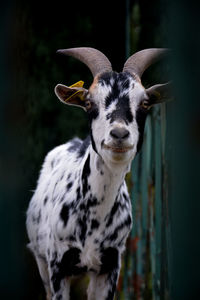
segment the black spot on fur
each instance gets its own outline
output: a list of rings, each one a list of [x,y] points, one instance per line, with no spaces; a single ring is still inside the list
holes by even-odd
[[[70,181],[67,185],[67,191],[72,187],[73,183],[71,182]]]
[[[78,225],[80,229],[79,237],[82,244],[84,247],[86,235],[87,229],[87,222],[86,215],[82,216],[84,217],[78,219]]]
[[[75,236],[71,235],[69,237],[70,242],[71,241],[75,241],[76,240]]]
[[[106,225],[106,227],[108,227],[112,224],[114,215],[115,215],[118,210],[119,210],[120,206],[120,202],[115,202],[112,208],[110,214],[109,212],[108,219]],[[107,219],[107,216],[106,217]]]
[[[72,139],[70,142],[71,144],[69,148],[68,149],[69,152],[73,152],[77,151],[77,148],[78,150],[81,146],[82,142],[80,139],[76,138]]]
[[[66,226],[69,218],[69,208],[67,204],[63,204],[60,214],[60,216],[64,224],[64,226]]]
[[[82,182],[83,192],[83,196],[84,198],[88,190],[88,178],[90,174],[90,154],[89,154],[84,165],[83,171],[82,174]]]
[[[101,148],[103,148],[104,143],[105,139],[104,138],[101,142]]]
[[[124,229],[125,228],[130,228],[131,224],[131,218],[129,214],[127,218],[128,219],[126,219],[117,226],[112,233],[108,234],[101,243],[101,247],[103,247],[104,241],[112,241],[110,242],[116,241],[118,237],[119,231]]]
[[[92,196],[91,194],[87,202],[87,210],[91,207],[93,207],[97,205],[98,205],[98,201],[96,197],[92,197]]]
[[[130,79],[133,78],[131,74],[128,72],[122,72],[118,73],[118,80],[122,85],[123,87],[128,88],[129,88],[130,84]]]
[[[93,219],[91,222],[91,230],[98,229],[100,224],[97,220]]]
[[[50,263],[51,268],[53,268],[55,266],[57,258],[57,254],[55,251],[52,256],[52,259]]]
[[[77,198],[76,196],[77,203],[80,199],[81,197],[80,189],[80,186],[79,186],[76,191]]]
[[[126,226],[130,226],[131,224],[131,219],[130,214],[125,221],[124,223]]]
[[[98,154],[98,153],[95,142],[93,136],[92,131],[92,129],[90,134],[91,136],[91,140],[92,146],[94,151]]]
[[[53,159],[51,162],[51,168],[53,169],[55,161]]]
[[[117,73],[114,72],[106,72],[102,74],[101,75],[99,78],[99,82],[102,86],[109,85],[110,85],[110,81],[112,77],[113,76]]]
[[[139,136],[137,147],[137,152],[139,152],[141,148],[143,141],[143,137],[144,133],[145,123],[147,115],[147,110],[143,109],[145,108],[139,107],[136,112],[136,121],[138,126]]]
[[[78,275],[83,273],[87,271],[87,268],[85,267],[81,267],[75,266],[80,263],[80,249],[76,248],[72,248],[65,252],[62,258],[60,265],[60,273],[62,274],[63,278],[67,276]]]
[[[105,102],[106,108],[108,108],[112,102],[118,99],[121,91],[123,90],[127,90],[128,91],[130,84],[130,79],[131,75],[127,73],[123,72],[119,73],[113,72],[109,72],[102,74],[99,79],[99,83],[104,86],[105,85],[107,85],[111,87],[111,91],[107,97]]]
[[[107,240],[111,241],[115,241],[118,237],[118,229],[115,229],[115,231],[107,237]]]
[[[72,174],[70,173],[69,172],[67,179],[68,180],[69,180]]]
[[[72,248],[67,251],[64,254],[61,261],[57,262],[52,265],[51,263],[51,265],[52,269],[56,264],[56,267],[54,271],[51,279],[53,283],[54,291],[57,292],[59,291],[60,287],[61,280],[68,276],[72,276],[79,275],[87,271],[87,267],[78,267],[77,264],[80,263],[80,257],[79,259],[80,254],[80,250],[77,248]]]
[[[79,207],[79,209],[84,211],[85,209],[86,211],[86,205],[83,203],[81,203]]]
[[[48,197],[45,197],[43,204],[46,205],[47,201],[48,201]]]
[[[60,283],[62,279],[59,273],[57,272],[53,273],[53,274],[51,278],[51,280],[53,284],[53,286],[55,293],[59,290],[60,286]]]
[[[110,122],[113,123],[114,121],[119,119],[125,121],[127,124],[133,121],[133,116],[131,110],[129,101],[130,101],[129,97],[128,95],[124,95],[120,97],[119,97],[116,103],[116,109],[111,113],[107,115],[107,119],[110,119]]]
[[[91,109],[91,110],[88,111],[88,115],[89,123],[91,124],[92,121],[96,119],[99,115],[99,111],[97,105],[95,104],[94,103]]]
[[[103,249],[101,253],[101,265],[100,274],[104,274],[109,273],[114,271],[112,270],[118,269],[119,262],[118,264],[119,255],[118,250],[116,248],[108,247],[110,248]]]
[[[38,215],[36,219],[37,224],[39,224],[41,220],[41,211],[40,209]]]
[[[128,75],[128,78],[124,78],[126,79],[122,81],[122,87],[123,89],[127,89],[128,90],[130,86],[130,80]],[[132,88],[134,88],[134,84],[132,84]]]
[[[111,274],[110,273],[108,277],[110,288],[108,292],[108,294],[105,300],[109,300],[114,299],[114,296],[116,288],[118,274],[118,270],[116,268]]]
[[[111,119],[112,115],[113,114],[109,113],[106,115],[106,120],[107,120]]]
[[[130,85],[130,74],[126,73],[119,73],[112,72],[114,73],[106,73],[101,76],[99,80],[99,81],[102,85],[102,81],[103,82],[111,87],[111,90],[107,96],[105,100],[105,107],[108,109],[112,102],[116,101],[116,109],[112,112],[107,114],[106,119],[109,120],[109,118],[111,123],[118,119],[124,120],[127,124],[133,121],[133,116],[131,111],[129,95],[128,93]],[[122,93],[122,91],[127,91],[127,93]]]
[[[128,194],[127,196],[124,192],[123,195],[123,197],[127,203],[128,201],[129,203],[129,199]]]
[[[105,105],[107,109],[111,104],[112,102],[117,100],[119,97],[120,92],[120,88],[116,81],[115,80],[113,87],[112,85],[112,89],[109,93],[105,100]]]
[[[88,148],[91,142],[90,136],[87,136],[87,137],[82,143],[78,152],[78,157],[83,157],[85,155],[86,151]]]
[[[108,292],[108,294],[106,298],[106,300],[110,300],[114,298],[115,289],[114,292],[112,287]]]

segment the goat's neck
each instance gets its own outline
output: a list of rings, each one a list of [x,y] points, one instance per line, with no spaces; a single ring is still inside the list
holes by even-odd
[[[90,158],[91,180],[91,187],[93,195],[97,196],[98,200],[100,200],[106,211],[104,212],[106,213],[110,210],[114,203],[117,198],[117,196],[122,185],[123,185],[126,173],[128,172],[130,168],[129,164],[114,164],[106,165],[103,160],[91,147],[90,151],[90,155],[91,159]]]

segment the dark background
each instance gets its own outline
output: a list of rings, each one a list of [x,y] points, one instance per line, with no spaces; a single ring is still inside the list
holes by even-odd
[[[200,47],[199,34],[200,27],[198,9],[192,2],[155,0],[121,1],[58,1],[54,2],[10,0],[1,5],[0,16],[0,121],[1,130],[0,165],[0,242],[0,299],[44,299],[43,289],[34,260],[26,248],[27,239],[25,227],[25,213],[37,180],[38,173],[44,157],[49,150],[74,136],[85,137],[87,130],[87,121],[82,110],[61,105],[54,94],[54,88],[57,83],[70,85],[80,80],[84,81],[87,88],[92,81],[92,76],[86,66],[71,58],[57,57],[56,49],[83,46],[95,47],[100,50],[111,60],[114,70],[120,71],[128,55],[143,48],[160,47],[171,47],[174,53],[171,62],[171,75],[174,81],[176,100],[173,119],[175,122],[174,133],[171,138],[174,144],[173,171],[173,188],[169,211],[169,215],[172,231],[169,257],[170,289],[170,299],[191,299],[199,293],[199,220],[200,216],[199,177],[200,124],[199,95],[199,69],[200,65],[199,54]],[[151,68],[145,76],[143,81],[154,82],[157,77],[161,81],[167,77],[161,65],[159,70],[151,75]]]

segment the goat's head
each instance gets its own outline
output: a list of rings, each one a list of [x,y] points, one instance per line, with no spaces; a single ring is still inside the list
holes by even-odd
[[[81,86],[73,86],[69,87],[59,84],[55,88],[55,92],[59,99],[66,104],[80,106],[87,112],[90,121],[92,144],[95,151],[102,157],[105,162],[123,163],[131,160],[141,147],[146,116],[150,107],[157,103],[163,102],[166,98],[166,92],[169,84],[159,84],[147,89],[144,88],[141,82],[141,77],[144,71],[153,63],[166,54],[167,49],[147,49],[136,53],[127,60],[121,73],[113,72],[109,61],[104,54],[97,50],[92,48],[71,48],[73,49],[59,50],[58,52],[63,54],[72,56],[84,62],[90,69],[94,77],[94,80],[88,91]]]

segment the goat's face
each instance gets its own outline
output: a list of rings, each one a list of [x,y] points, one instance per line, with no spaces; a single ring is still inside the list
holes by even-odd
[[[103,53],[93,48],[73,48],[71,49],[59,50],[60,53],[73,56],[86,64],[92,72],[94,77],[94,80],[88,91],[82,87],[83,82],[79,82],[69,87],[60,84],[56,86],[55,91],[59,99],[66,104],[80,106],[87,112],[90,121],[92,145],[94,150],[102,157],[105,162],[122,163],[130,161],[141,147],[146,116],[149,108],[154,104],[165,101],[167,97],[168,84],[159,84],[146,89],[142,86],[140,78],[147,67],[161,57],[166,53],[166,49],[147,49],[136,53],[127,60],[124,66],[122,73],[113,72],[110,62]]]
[[[117,163],[126,162],[132,159],[140,148],[142,139],[144,125],[148,108],[144,108],[144,103],[148,98],[144,87],[129,74],[125,72],[121,73],[109,72],[101,75],[95,79],[86,96],[87,110],[90,122],[93,145],[95,150],[103,159],[107,163],[110,161]]]

